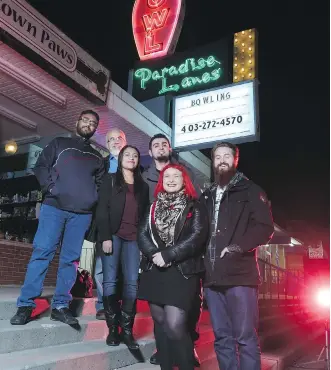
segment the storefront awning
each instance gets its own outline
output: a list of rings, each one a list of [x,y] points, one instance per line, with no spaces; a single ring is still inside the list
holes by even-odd
[[[276,224],[274,224],[274,234],[268,245],[273,245],[277,244],[278,245],[297,246],[303,246],[303,243],[297,239],[291,237],[289,233]]]

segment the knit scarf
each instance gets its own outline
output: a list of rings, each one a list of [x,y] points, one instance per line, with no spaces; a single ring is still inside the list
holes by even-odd
[[[175,228],[177,220],[182,213],[186,206],[188,201],[184,189],[177,193],[169,193],[163,192],[158,194],[155,208],[155,212],[154,216],[156,228],[161,239],[166,245],[170,245],[174,243],[174,238]]]

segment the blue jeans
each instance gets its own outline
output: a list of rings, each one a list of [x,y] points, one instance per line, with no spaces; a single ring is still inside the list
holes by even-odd
[[[225,289],[217,290],[207,288],[204,290],[215,338],[214,346],[220,369],[225,370],[261,370],[261,354],[257,332],[258,320],[258,296],[257,289],[253,287],[238,286]],[[237,351],[239,354],[239,363],[238,360]]]
[[[136,241],[127,241],[117,236],[113,236],[113,252],[109,255],[102,254],[103,282],[103,292],[104,296],[109,296],[117,293],[117,288],[119,264],[121,264],[121,266],[123,277],[123,290],[122,295],[123,299],[131,300],[135,300],[137,296],[138,284],[138,278],[140,259],[140,253]]]
[[[91,214],[78,214],[61,210],[51,206],[46,205],[42,205],[40,215],[38,227],[33,244],[33,252],[27,268],[24,284],[21,289],[21,294],[17,301],[17,307],[30,306],[35,307],[34,299],[41,295],[44,281],[49,265],[54,257],[57,247],[62,243],[60,255],[56,286],[52,302],[52,308],[59,308],[68,307],[72,297],[70,292],[76,280],[77,269],[80,257],[85,234],[91,222]]]
[[[100,243],[96,243],[96,254],[95,267],[94,276],[96,285],[97,293],[97,299],[95,304],[96,310],[97,311],[104,309],[103,304],[103,279],[102,258],[102,253],[103,255],[102,247]]]

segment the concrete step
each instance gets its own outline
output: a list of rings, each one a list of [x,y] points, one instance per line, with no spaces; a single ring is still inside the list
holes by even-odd
[[[75,328],[61,322],[53,321],[47,317],[32,321],[23,326],[12,326],[9,321],[5,320],[0,321],[0,353],[5,353],[33,349],[42,348],[50,346],[81,342],[85,342],[93,340],[101,340],[105,341],[108,331],[105,321],[97,320],[93,317],[84,316],[79,319],[79,326]],[[135,319],[134,332],[137,339],[153,333],[153,323],[151,317],[145,313],[138,313]]]
[[[16,302],[19,294],[19,288],[0,287],[0,320],[10,320],[17,310]],[[70,308],[76,317],[87,316],[95,316],[96,312],[95,306],[96,298],[74,298],[71,303]],[[35,302],[37,306],[33,311],[33,317],[46,317],[50,315],[50,305],[53,294],[53,288],[49,288],[44,291],[42,296],[36,299]],[[146,301],[138,301],[137,306],[137,312],[149,312],[149,307]]]
[[[91,341],[46,347],[41,350],[39,348],[6,354],[0,354],[0,370],[70,370],[74,369],[85,370],[113,370],[125,367],[141,361],[148,360],[155,349],[154,339],[146,337],[139,340],[140,350],[130,352],[126,346],[122,344],[117,347],[108,347],[103,340]]]
[[[199,369],[202,370],[219,370],[218,364],[215,353],[213,343],[208,343],[201,346],[197,346],[196,349],[200,359],[201,365]],[[161,368],[159,366],[151,365],[148,361],[144,363],[139,363],[125,367],[123,370],[156,370]],[[277,363],[276,359],[271,359],[267,358],[262,355],[262,370],[274,370]]]

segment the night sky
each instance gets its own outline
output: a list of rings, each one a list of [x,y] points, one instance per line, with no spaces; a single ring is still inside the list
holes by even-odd
[[[249,28],[257,28],[259,35],[259,82],[261,138],[260,142],[240,145],[240,170],[265,189],[271,201],[275,221],[285,228],[289,219],[304,220],[315,226],[329,227],[330,160],[330,122],[329,118],[330,108],[329,84],[330,80],[329,39],[329,2],[305,2],[297,0],[264,1],[258,0],[245,1],[239,0],[224,1],[220,0],[186,0],[186,15],[176,51],[183,51],[218,40],[229,34]],[[97,0],[89,1],[67,0],[29,0],[28,2],[95,58],[111,70],[113,80],[123,88],[127,88],[128,72],[138,58],[132,34],[131,17],[134,0]]]

